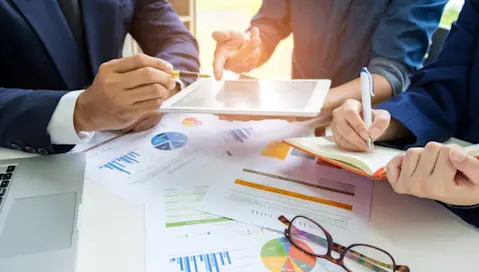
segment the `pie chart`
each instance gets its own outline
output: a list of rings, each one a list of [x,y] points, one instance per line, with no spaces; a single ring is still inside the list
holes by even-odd
[[[311,272],[314,268],[316,264],[316,258],[309,255],[303,252],[289,242],[291,241],[284,237],[271,240],[264,245],[261,251],[261,258],[263,263],[270,272]],[[307,248],[306,244],[301,246]]]
[[[181,133],[175,132],[164,132],[166,133],[162,133],[155,136],[151,139],[151,144],[157,149],[165,151],[168,151],[180,148],[186,145],[188,141],[188,140],[187,136]]]
[[[194,117],[187,117],[189,118],[185,118],[182,122],[182,124],[186,126],[191,127],[201,126],[202,122],[198,119]]]

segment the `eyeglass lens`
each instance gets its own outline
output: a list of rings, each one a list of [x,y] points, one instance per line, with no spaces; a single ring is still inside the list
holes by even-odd
[[[378,249],[372,247],[366,246],[354,246],[347,251],[343,260],[344,266],[353,272],[394,272],[394,262],[392,258],[386,253]]]
[[[308,219],[301,217],[297,217],[292,221],[290,228],[290,238],[293,243],[300,248],[305,251],[311,254],[318,255],[326,255],[328,251],[328,244],[327,237],[323,230],[318,226],[314,223]]]

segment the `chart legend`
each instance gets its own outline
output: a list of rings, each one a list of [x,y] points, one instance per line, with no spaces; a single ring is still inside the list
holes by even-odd
[[[137,159],[140,155],[135,152],[131,151],[126,154],[116,158],[115,159],[104,164],[99,167],[101,169],[108,169],[116,171],[130,175],[131,173],[127,170],[129,165],[135,164],[139,164],[139,162]]]
[[[171,258],[170,263],[176,264],[178,269],[180,269],[175,271],[188,272],[219,272],[223,271],[222,268],[230,266],[233,264],[231,258],[230,253],[227,251],[224,252],[211,253],[203,254]]]

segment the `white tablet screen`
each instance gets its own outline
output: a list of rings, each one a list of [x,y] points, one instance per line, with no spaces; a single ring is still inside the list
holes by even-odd
[[[273,110],[300,111],[305,109],[311,97],[318,82],[316,81],[258,81],[254,80],[236,81],[224,81],[204,80],[199,84],[195,84],[193,91],[172,105],[172,107],[192,108],[228,109],[257,110]]]

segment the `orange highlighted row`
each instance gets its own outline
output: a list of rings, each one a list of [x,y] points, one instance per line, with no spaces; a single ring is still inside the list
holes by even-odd
[[[274,193],[291,197],[304,200],[331,206],[343,209],[352,211],[353,207],[352,205],[342,203],[334,201],[323,199],[302,194],[273,187],[249,182],[237,179],[235,182],[235,184],[251,188],[265,191]]]

